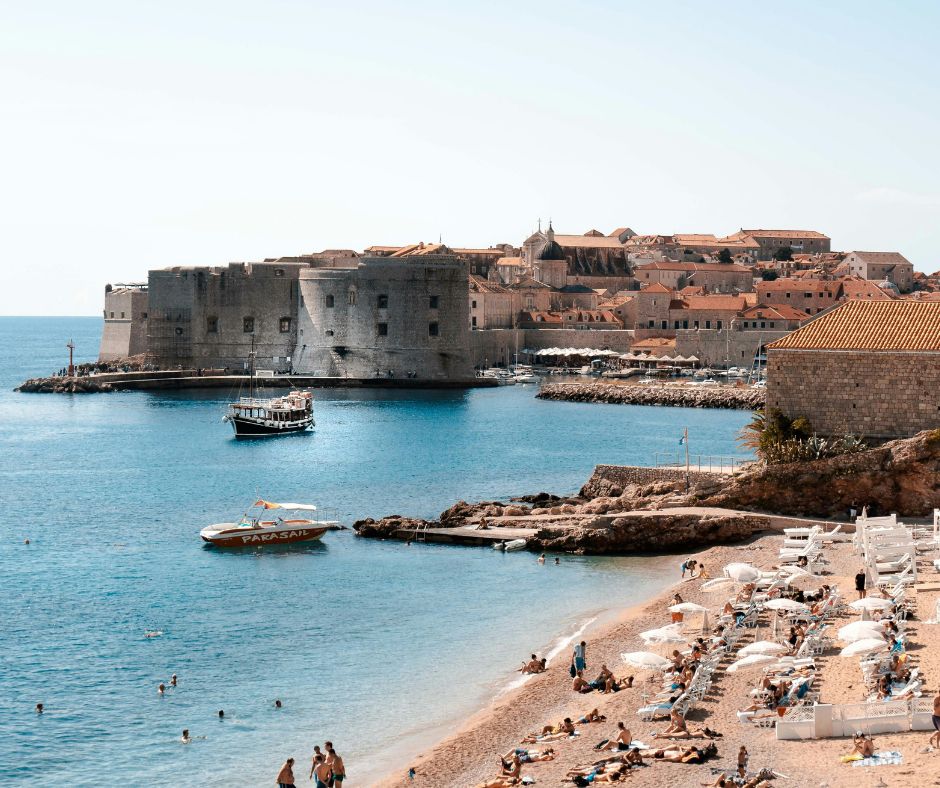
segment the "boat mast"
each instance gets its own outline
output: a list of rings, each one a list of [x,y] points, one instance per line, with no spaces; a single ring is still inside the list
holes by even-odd
[[[255,366],[254,336],[252,334],[251,341],[251,348],[249,354],[249,398],[254,400],[254,388]]]

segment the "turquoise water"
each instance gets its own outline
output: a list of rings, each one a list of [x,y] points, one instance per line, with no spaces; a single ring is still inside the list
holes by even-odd
[[[315,433],[254,442],[235,442],[220,419],[227,393],[122,393],[87,396],[23,395],[10,391],[23,378],[64,366],[66,339],[74,338],[80,360],[95,357],[100,329],[98,318],[0,318],[0,500],[7,515],[0,544],[0,783],[175,785],[269,785],[287,755],[305,764],[314,745],[331,738],[347,763],[351,786],[362,785],[396,767],[514,679],[514,667],[533,650],[546,651],[605,609],[637,602],[669,581],[673,559],[563,557],[561,567],[537,565],[532,554],[357,540],[350,532],[328,533],[319,545],[231,553],[204,548],[196,533],[203,525],[235,517],[256,495],[332,506],[342,521],[391,513],[433,516],[454,502],[541,491],[574,493],[597,463],[648,463],[657,451],[673,451],[686,425],[698,452],[740,456],[734,435],[748,418],[746,413],[540,402],[531,387],[447,392],[317,391]],[[160,698],[155,687],[177,672],[180,686]],[[199,738],[190,746],[177,743],[183,727]],[[37,716],[32,707],[41,700],[48,710]]]

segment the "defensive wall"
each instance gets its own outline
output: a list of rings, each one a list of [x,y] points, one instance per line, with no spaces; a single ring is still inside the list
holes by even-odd
[[[805,416],[820,435],[841,435],[852,434],[884,439],[909,437],[922,430],[931,430],[940,427],[940,353],[931,352],[770,349],[768,353],[766,400],[768,407],[778,409],[790,418]]]
[[[150,271],[149,277],[148,347],[156,366],[216,367],[244,369],[251,350],[255,351],[257,369],[289,370],[297,335],[297,318],[299,294],[298,273],[306,264],[274,262],[270,263],[232,263],[225,267],[174,268]]]
[[[98,359],[102,361],[109,361],[145,353],[147,349],[148,303],[148,295],[147,286],[141,284],[112,286],[108,284],[105,289],[104,323]]]
[[[292,366],[297,372],[318,375],[358,378],[409,378],[425,380],[467,380],[474,377],[467,350],[469,343],[469,283],[466,262],[452,255],[425,255],[410,257],[362,257],[354,267],[306,269],[299,275],[300,301],[296,357]]]
[[[761,347],[790,333],[786,330],[685,329],[676,331],[676,354],[686,357],[693,355],[699,359],[699,365],[721,368],[728,366],[736,366],[751,367],[755,357]]]
[[[469,337],[470,360],[473,367],[505,365],[514,363],[514,355],[519,352],[519,362],[525,361],[522,354],[523,349],[536,350],[554,347],[567,347],[601,349],[608,349],[623,353],[627,353],[634,338],[633,330],[593,329],[588,330],[570,329],[485,329],[471,331]]]

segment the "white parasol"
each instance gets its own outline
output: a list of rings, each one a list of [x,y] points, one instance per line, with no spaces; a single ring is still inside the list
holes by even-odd
[[[667,609],[671,612],[687,614],[688,613],[707,612],[708,608],[700,604],[689,602],[683,602],[671,606]]]
[[[634,667],[650,669],[661,669],[671,664],[671,661],[661,656],[651,652],[644,652],[623,653],[621,656],[625,663]]]
[[[777,610],[782,610],[796,612],[805,612],[809,610],[808,606],[794,600],[783,598],[777,598],[766,601],[763,606],[768,609]]]
[[[778,654],[789,650],[787,647],[776,642],[764,640],[753,643],[746,646],[739,650],[738,654],[742,656],[748,656],[757,654],[768,655]]]
[[[838,636],[840,640],[847,642],[853,642],[874,637],[883,637],[883,629],[877,622],[865,621],[856,621],[841,627],[838,631]]]
[[[733,563],[728,565],[724,569],[724,574],[728,577],[738,582],[746,583],[755,581],[761,576],[761,571],[749,564],[743,563]]]
[[[742,670],[751,669],[777,661],[776,657],[766,654],[752,654],[742,658],[728,666],[727,671],[730,673],[737,672]]]
[[[840,655],[845,657],[865,655],[888,649],[888,645],[883,639],[877,638],[866,638],[866,639],[855,641],[841,650]]]
[[[682,623],[675,623],[660,628],[647,631],[640,633],[641,639],[648,645],[656,643],[667,643],[684,642],[685,638],[681,635]]]
[[[868,611],[883,610],[894,606],[894,601],[887,599],[875,597],[865,597],[849,604],[850,607],[857,611],[867,610]]]
[[[719,577],[707,581],[700,586],[700,590],[708,592],[714,592],[727,590],[728,587],[734,584],[734,580],[729,577]]]

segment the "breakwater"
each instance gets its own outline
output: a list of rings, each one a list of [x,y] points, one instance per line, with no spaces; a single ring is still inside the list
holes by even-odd
[[[546,400],[641,405],[653,405],[683,407],[752,410],[764,407],[765,395],[762,389],[719,387],[617,385],[594,383],[550,383],[542,386],[536,397]]]

